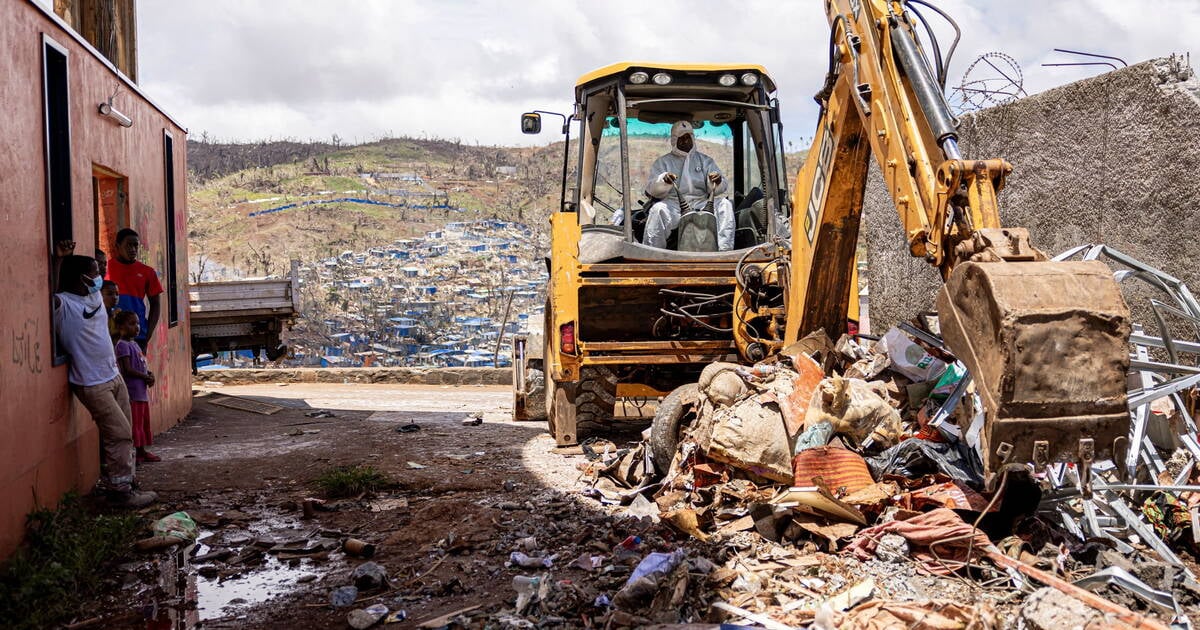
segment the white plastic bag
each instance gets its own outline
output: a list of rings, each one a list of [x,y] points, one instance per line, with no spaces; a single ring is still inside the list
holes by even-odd
[[[892,364],[890,368],[917,383],[924,382],[941,374],[945,368],[945,363],[929,354],[921,346],[910,339],[904,332],[897,328],[891,328],[882,340],[886,347],[888,356]]]
[[[805,427],[812,427],[823,421],[831,422],[835,433],[846,435],[860,443],[870,435],[885,447],[898,441],[902,430],[901,418],[884,396],[864,380],[833,377],[823,380],[814,393],[805,418]]]

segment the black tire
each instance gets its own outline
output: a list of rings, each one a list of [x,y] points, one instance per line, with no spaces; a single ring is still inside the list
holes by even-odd
[[[668,470],[678,446],[680,431],[694,419],[694,406],[698,398],[698,384],[685,384],[670,392],[659,404],[651,425],[650,448],[659,474],[665,474]]]
[[[606,366],[589,366],[581,368],[581,378],[577,388],[576,402],[577,416],[576,414],[577,433],[581,434],[612,426],[614,422],[614,411],[616,400],[617,376]]]

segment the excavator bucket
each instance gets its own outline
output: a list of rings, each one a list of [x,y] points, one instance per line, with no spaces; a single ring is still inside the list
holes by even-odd
[[[980,437],[985,473],[994,474],[1006,464],[1033,463],[1039,467],[1052,462],[1073,461],[1089,467],[1092,459],[1123,458],[1130,422],[1126,389],[1126,374],[1129,363],[1130,312],[1108,267],[1099,261],[1069,262],[968,262],[957,265],[938,295],[937,304],[943,337],[954,354],[966,363],[984,403],[985,421]]]

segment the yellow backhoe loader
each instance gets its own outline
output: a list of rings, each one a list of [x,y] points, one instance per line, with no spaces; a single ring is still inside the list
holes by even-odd
[[[870,159],[874,156],[903,225],[909,251],[938,269],[946,282],[937,299],[941,330],[949,349],[965,363],[986,408],[981,438],[984,471],[990,475],[1011,464],[1078,461],[1085,476],[1094,458],[1121,459],[1129,426],[1125,384],[1128,365],[1129,312],[1108,268],[1100,262],[1052,262],[1032,245],[1026,229],[1002,227],[996,198],[1012,168],[1003,159],[964,159],[958,147],[955,120],[943,96],[946,62],[919,10],[942,12],[924,0],[827,0],[824,5],[831,26],[827,78],[816,99],[822,109],[814,138],[790,200],[785,189],[781,125],[765,71],[756,67],[617,65],[582,78],[573,119],[580,121],[579,170],[560,212],[554,215],[544,354],[550,422],[561,444],[574,438],[574,422],[593,418],[591,403],[621,395],[656,396],[714,359],[755,362],[822,328],[835,337],[844,329],[855,291],[855,250]],[[762,193],[761,217],[766,229],[752,232],[733,252],[666,252],[641,245],[635,220],[609,226],[597,206],[613,211],[628,208],[642,178],[631,153],[636,121],[663,124],[680,119],[724,125],[735,171],[734,205],[755,212],[745,201],[756,186]],[[672,86],[676,93],[665,97],[655,90]],[[653,378],[665,365],[671,378]],[[522,123],[531,128],[537,120],[528,114]],[[676,393],[663,406],[678,405]]]
[[[749,65],[699,65],[628,62],[601,68],[577,80],[575,112],[564,118],[563,132],[568,138],[564,152],[562,205],[551,217],[548,296],[542,332],[516,338],[514,346],[514,416],[519,419],[539,418],[543,405],[556,441],[563,446],[624,416],[650,418],[652,408],[639,415],[645,401],[658,399],[684,383],[695,381],[703,367],[713,361],[757,361],[767,356],[767,347],[734,333],[735,290],[739,263],[768,260],[768,243],[787,238],[790,210],[780,122],[774,82],[761,66]],[[683,199],[684,179],[707,179],[711,172],[672,172],[678,180],[661,199],[646,193],[656,159],[669,152],[671,128],[681,121],[688,123],[697,151],[712,159],[704,164],[723,181],[705,198]],[[676,206],[678,222],[659,246],[644,245],[656,203]],[[540,132],[543,112],[524,114],[521,127],[527,134]],[[853,304],[844,307],[838,330],[846,329],[846,312],[858,310]],[[569,142],[572,123],[578,123],[580,140]]]

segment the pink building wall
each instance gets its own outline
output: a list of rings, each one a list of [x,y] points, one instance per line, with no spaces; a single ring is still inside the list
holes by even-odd
[[[169,294],[163,294],[163,315],[147,354],[159,381],[152,391],[152,426],[156,433],[174,425],[191,410],[190,343],[186,292],[187,264],[186,130],[164,113],[53,14],[31,0],[11,0],[0,4],[0,154],[0,288],[0,559],[8,556],[22,541],[25,515],[37,506],[53,506],[65,491],[88,492],[98,477],[98,435],[90,416],[68,391],[66,364],[55,365],[51,337],[50,256],[43,79],[43,42],[46,37],[68,53],[72,230],[79,254],[91,255],[96,245],[112,253],[112,244],[98,242],[92,178],[96,166],[123,175],[126,179],[126,215],[119,220],[140,232],[143,245],[142,261],[157,269],[167,292],[177,294],[179,322],[169,325]],[[164,134],[173,137],[175,222],[167,224]],[[119,89],[113,105],[134,121],[129,129],[98,113],[98,106]],[[168,229],[174,234],[176,245],[174,261],[167,258]],[[167,265],[175,265],[177,286],[167,286]]]

